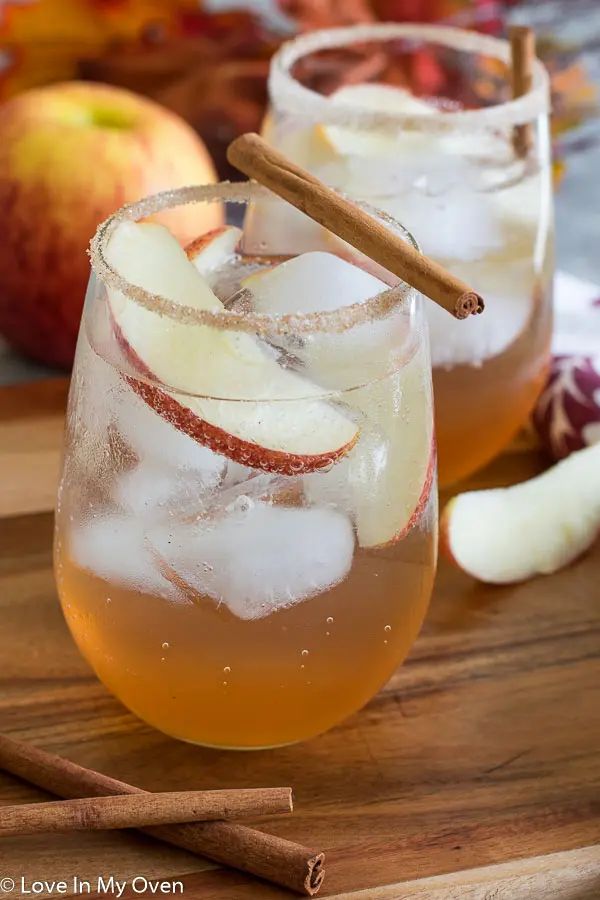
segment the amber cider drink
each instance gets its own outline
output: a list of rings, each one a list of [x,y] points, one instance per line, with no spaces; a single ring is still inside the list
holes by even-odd
[[[407,655],[420,630],[429,600],[436,563],[437,505],[430,363],[420,298],[406,287],[383,318],[364,316],[349,330],[321,331],[320,311],[311,329],[294,333],[276,322],[273,335],[263,333],[270,302],[321,311],[329,301],[331,315],[363,298],[366,305],[386,286],[330,249],[276,260],[243,254],[244,231],[229,225],[197,243],[199,256],[186,255],[162,226],[119,221],[105,240],[104,261],[152,298],[165,296],[175,309],[163,316],[126,284],[103,282],[101,264],[88,294],[71,387],[64,465],[56,518],[55,569],[62,609],[77,645],[103,683],[136,715],[172,737],[208,746],[239,749],[272,747],[314,737],[358,710],[380,689]],[[212,189],[225,202],[240,187],[223,185]]]

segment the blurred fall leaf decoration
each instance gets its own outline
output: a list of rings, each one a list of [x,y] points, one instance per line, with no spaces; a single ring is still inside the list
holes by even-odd
[[[228,142],[239,132],[259,129],[267,102],[266,82],[270,57],[283,38],[250,11],[206,12],[196,0],[0,0],[0,99],[31,86],[76,77],[106,81],[149,95],[182,115],[196,127],[206,141],[222,174],[228,174],[223,152]],[[515,2],[492,0],[271,0],[298,31],[380,20],[415,21],[442,21],[499,34],[504,29],[503,13]],[[423,95],[433,95],[447,89],[447,77],[434,56],[425,49],[413,53],[410,61],[390,67],[384,53],[366,45],[314,55],[297,68],[302,81],[327,94],[342,84],[380,78],[383,72],[390,83],[410,85]],[[598,112],[598,93],[573,49],[545,40],[539,49],[552,74],[554,115],[552,128],[558,137],[569,133],[590,115]],[[468,104],[474,95],[492,97],[504,75],[492,63],[482,67],[471,84],[454,85],[454,95]]]

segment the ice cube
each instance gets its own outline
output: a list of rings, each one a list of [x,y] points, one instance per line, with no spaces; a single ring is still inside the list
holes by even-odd
[[[255,477],[259,471],[231,460],[227,460],[226,468],[222,483],[224,489],[237,485]]]
[[[302,480],[302,485],[305,498],[309,505],[319,505],[336,509],[354,518],[355,512],[354,496],[349,483],[349,472],[350,462],[357,454],[362,452],[363,428],[357,444],[349,454],[328,470],[323,470],[305,475]]]
[[[252,293],[253,304],[260,312],[277,314],[328,311],[366,301],[387,289],[387,285],[370,273],[333,253],[325,252],[308,252],[268,269],[255,273],[242,281],[243,287]],[[278,343],[293,356],[300,360],[310,378],[327,388],[343,388],[381,376],[393,367],[393,362],[399,355],[406,336],[406,322],[402,316],[390,315],[384,319],[368,321],[339,333],[316,332],[286,341],[277,337]]]
[[[365,300],[376,295],[386,288],[385,284],[370,274],[329,252],[314,251],[301,254],[270,269],[257,272],[244,280],[244,286],[252,291],[255,306],[260,312],[282,314],[332,310]]]
[[[254,470],[250,470],[253,474],[245,480],[232,485],[223,484],[223,488],[218,491],[210,508],[211,513],[220,513],[246,509],[253,501],[278,502],[290,497],[300,497],[302,493],[300,486],[300,479],[291,476],[275,475]]]
[[[213,477],[213,472],[206,473],[201,470],[174,470],[165,466],[146,461],[118,476],[114,485],[113,496],[120,508],[139,516],[155,517],[161,515],[172,517],[178,517],[198,515],[205,507],[213,491],[219,481]]]
[[[258,500],[273,503],[288,503],[291,499],[298,500],[302,498],[302,482],[299,477],[268,473],[232,461],[228,461],[226,472],[210,507],[210,514],[221,514],[247,508],[248,503]]]
[[[436,259],[445,261],[450,267],[450,260],[465,261],[476,260],[502,246],[503,238],[502,223],[488,196],[464,185],[432,185],[431,175],[427,182],[398,194],[393,198],[374,198],[373,205],[380,206],[405,226],[415,237],[424,253]]]
[[[157,465],[161,464],[173,470],[188,470],[199,474],[205,484],[219,481],[225,470],[226,462],[224,458],[210,450],[179,430],[163,416],[155,412],[126,385],[114,410],[116,424],[118,431],[140,460],[148,461]]]
[[[242,253],[249,255],[289,255],[312,250],[316,250],[323,247],[327,230],[306,215],[283,200],[274,196],[267,196],[250,202],[245,216],[241,244]]]
[[[113,585],[117,585],[170,600],[180,600],[184,599],[178,590],[160,574],[156,559],[147,543],[142,525],[131,517],[116,515],[100,514],[72,527],[69,542],[71,558],[75,564]]]
[[[173,525],[155,528],[149,536],[156,551],[182,582],[190,586],[192,592],[211,597],[219,604],[224,603],[234,615],[245,620],[261,618],[327,590],[345,577],[351,566],[354,542],[352,527],[347,517],[332,509],[287,507],[248,500],[244,507],[239,507],[213,522],[203,520],[192,525]]]

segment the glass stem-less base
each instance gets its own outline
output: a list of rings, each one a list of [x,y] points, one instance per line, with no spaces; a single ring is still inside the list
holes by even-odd
[[[434,568],[435,535],[417,527],[408,537],[383,550],[358,552],[346,581],[318,596],[260,619],[242,620],[209,599],[192,604],[180,604],[110,584],[75,566],[69,558],[67,546],[58,541],[62,555],[58,565],[60,594],[66,618],[79,647],[105,685],[135,714],[161,731],[186,741],[216,748],[264,749],[312,738],[361,708],[383,685],[408,652],[419,631],[427,608]]]

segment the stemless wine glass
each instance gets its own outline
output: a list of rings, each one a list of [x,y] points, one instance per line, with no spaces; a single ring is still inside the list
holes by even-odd
[[[305,739],[331,727],[371,698],[409,651],[425,615],[435,570],[437,517],[429,345],[419,295],[402,282],[389,289],[348,246],[298,212],[286,217],[312,231],[312,251],[282,258],[270,254],[266,233],[281,233],[281,202],[257,185],[224,184],[181,189],[126,207],[101,226],[92,244],[92,274],[83,316],[70,395],[65,455],[56,521],[55,566],[63,611],[78,646],[105,685],[140,717],[173,737],[225,749],[269,747]],[[162,209],[189,202],[222,204],[228,221],[244,221],[200,236],[184,250],[164,226],[136,221]],[[385,214],[372,212],[410,242],[411,237]]]
[[[315,32],[285,44],[274,57],[270,77],[271,108],[263,130],[267,139],[290,157],[342,191],[363,198],[401,220],[416,236],[423,250],[471,285],[486,299],[486,315],[462,323],[450,321],[433,303],[426,306],[430,332],[441,484],[449,484],[482,466],[502,449],[527,418],[544,383],[549,365],[553,260],[553,224],[548,121],[548,79],[542,64],[535,61],[531,90],[518,99],[510,99],[509,76],[510,47],[506,41],[449,27],[403,24],[376,24]],[[371,64],[364,68],[375,81],[348,84],[325,97],[306,82],[322,53],[337,54],[340,82],[345,76],[343,52],[358,47]],[[348,79],[356,80],[356,70],[348,70]]]

